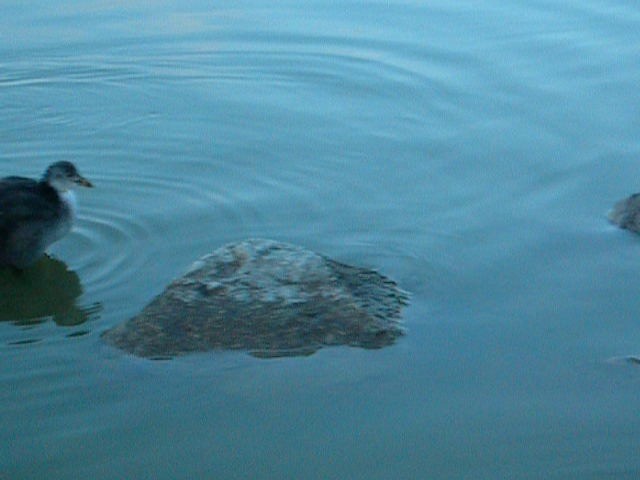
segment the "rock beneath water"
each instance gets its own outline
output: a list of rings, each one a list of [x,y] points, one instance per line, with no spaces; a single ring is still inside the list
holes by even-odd
[[[640,233],[640,193],[636,193],[627,198],[622,200],[615,204],[614,208],[610,211],[608,217],[611,222],[622,228],[638,233]]]
[[[615,365],[632,365],[636,366],[640,365],[640,357],[636,355],[628,355],[624,356],[612,357],[607,360],[607,363]]]
[[[350,266],[296,246],[269,240],[252,239],[224,246],[195,262],[185,275],[175,280],[134,318],[104,333],[103,338],[109,343],[136,356],[163,358],[187,353],[221,349],[248,351],[255,356],[266,357],[309,355],[326,345],[347,345],[368,348],[379,348],[392,344],[403,332],[400,323],[400,311],[408,302],[408,295],[398,288],[395,282],[372,270]]]

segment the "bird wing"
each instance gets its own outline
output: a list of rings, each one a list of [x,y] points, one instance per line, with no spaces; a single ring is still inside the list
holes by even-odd
[[[46,225],[53,221],[59,214],[60,202],[55,191],[42,184],[28,178],[15,177],[0,178],[0,241],[7,238],[19,225],[38,224]]]

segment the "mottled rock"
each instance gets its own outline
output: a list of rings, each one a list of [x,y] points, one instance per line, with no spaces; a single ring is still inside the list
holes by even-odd
[[[622,200],[615,204],[614,208],[610,211],[608,217],[611,222],[622,228],[638,233],[640,233],[640,193],[636,193],[627,198]]]
[[[408,299],[407,294],[398,288],[395,282],[372,270],[350,266],[296,246],[269,240],[252,239],[226,245],[196,261],[184,275],[176,279],[135,317],[102,334],[106,342],[135,355],[145,357],[164,357],[215,349],[244,350],[261,357],[308,355],[327,345],[347,345],[368,348],[379,348],[392,344],[403,332],[400,323],[400,312]]]

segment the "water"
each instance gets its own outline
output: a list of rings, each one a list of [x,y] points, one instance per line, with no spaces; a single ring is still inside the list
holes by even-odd
[[[38,177],[51,161],[71,159],[97,188],[79,192],[79,219],[73,232],[49,250],[58,262],[43,263],[34,287],[21,290],[11,311],[4,307],[0,329],[0,478],[100,479],[121,478],[357,478],[638,478],[640,473],[637,405],[640,380],[638,366],[607,362],[612,357],[639,353],[637,268],[640,257],[639,238],[609,226],[604,215],[616,200],[638,190],[640,80],[640,8],[625,0],[480,2],[201,2],[21,2],[5,0],[0,9],[0,172]],[[404,316],[408,334],[396,346],[378,351],[331,347],[307,358],[261,360],[237,353],[212,353],[156,362],[131,358],[103,345],[98,334],[136,313],[191,261],[225,243],[253,236],[293,242],[349,263],[376,268],[395,279],[414,296]],[[64,287],[46,297],[50,283]]]

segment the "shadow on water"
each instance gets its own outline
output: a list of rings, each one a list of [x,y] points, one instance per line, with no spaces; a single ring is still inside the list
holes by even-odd
[[[75,326],[83,323],[102,309],[99,304],[86,307],[81,307],[77,304],[77,300],[83,291],[78,275],[73,271],[69,270],[64,262],[45,256],[30,268],[20,271],[8,268],[0,268],[0,321],[9,321],[21,326],[27,326],[42,323],[51,318],[58,326]]]

